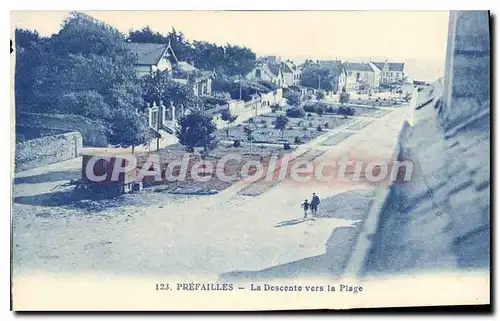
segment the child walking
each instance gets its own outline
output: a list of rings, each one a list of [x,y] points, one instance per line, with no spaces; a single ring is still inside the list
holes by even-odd
[[[304,208],[304,221],[307,217],[307,215],[310,205],[310,204],[306,198],[304,202],[300,205]]]

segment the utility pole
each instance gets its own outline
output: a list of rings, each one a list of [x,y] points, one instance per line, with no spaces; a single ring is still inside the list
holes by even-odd
[[[239,99],[241,102],[242,98],[242,76],[240,73],[239,78]]]

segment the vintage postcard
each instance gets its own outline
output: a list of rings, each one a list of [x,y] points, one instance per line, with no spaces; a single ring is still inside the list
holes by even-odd
[[[16,311],[50,310],[229,311],[335,309],[490,304],[490,120],[490,12],[483,11],[11,11],[12,127],[14,131],[12,181],[12,309]]]

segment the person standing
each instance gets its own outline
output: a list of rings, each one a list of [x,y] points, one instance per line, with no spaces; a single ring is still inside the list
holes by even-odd
[[[311,211],[313,215],[313,219],[317,218],[316,217],[318,207],[320,203],[320,199],[319,198],[316,194],[317,193],[313,193],[312,199],[311,202]]]

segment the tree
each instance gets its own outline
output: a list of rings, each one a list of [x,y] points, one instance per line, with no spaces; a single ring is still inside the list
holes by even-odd
[[[286,98],[288,104],[292,106],[299,106],[301,102],[301,96],[300,92],[293,90],[287,90],[285,93],[284,97]]]
[[[321,117],[324,113],[325,111],[325,107],[321,105],[318,105],[316,109],[316,113]]]
[[[252,153],[253,147],[253,142],[254,138],[253,135],[254,129],[251,125],[249,126],[244,126],[243,128],[244,132],[247,137],[247,139],[250,143],[250,150]]]
[[[293,118],[300,118],[305,116],[305,112],[303,108],[299,107],[293,107],[286,110],[286,116]]]
[[[127,147],[132,146],[132,154],[134,151],[134,147],[139,145],[148,144],[154,137],[148,125],[146,114],[135,111],[132,112],[121,109],[114,112],[114,117],[115,121],[113,122],[111,138],[111,142],[122,147]]]
[[[309,64],[304,68],[302,72],[300,84],[303,86],[311,88],[320,89],[328,91],[334,91],[338,83],[338,66],[334,65],[328,66],[321,66],[317,64]]]
[[[206,154],[217,146],[217,141],[215,133],[217,128],[213,122],[211,117],[199,111],[195,111],[183,116],[179,120],[179,127],[177,128],[176,135],[178,137],[180,144],[186,147],[189,151],[193,152],[195,147],[203,147]]]
[[[189,109],[191,110],[195,109],[201,110],[202,105],[196,108],[197,102],[192,89],[185,85],[174,81],[172,79],[167,72],[157,71],[155,73],[144,76],[141,81],[142,91],[142,96],[145,101],[151,104],[154,102],[158,105],[162,102],[166,106],[174,105],[177,110],[179,110],[181,115],[185,113],[185,111]]]
[[[326,94],[322,91],[318,91],[316,94],[316,98],[317,100],[321,100],[324,99],[325,95]]]
[[[17,34],[24,49],[18,52],[20,60],[17,65],[22,69],[16,76],[16,96],[23,105],[22,110],[30,112],[68,114],[80,115],[95,120],[103,120],[111,129],[116,127],[115,113],[122,110],[126,113],[132,114],[143,106],[140,86],[136,76],[135,65],[136,57],[129,50],[126,44],[124,35],[116,29],[82,13],[72,12],[64,22],[60,31],[49,38],[39,38],[36,33],[30,34],[20,30]],[[117,137],[107,136],[111,141]]]
[[[229,125],[235,122],[238,116],[231,113],[231,112],[228,107],[228,109],[223,109],[221,113],[221,119],[226,122],[226,126],[225,131],[226,131],[226,135],[229,139]]]
[[[289,120],[287,117],[281,115],[277,117],[275,123],[275,129],[279,129],[281,132],[281,138],[283,139],[285,129],[287,124],[288,124]]]
[[[346,105],[350,101],[350,97],[349,93],[345,91],[345,89],[344,88],[340,94],[339,99],[339,100],[342,105]]]
[[[162,34],[158,32],[154,32],[148,25],[140,30],[136,30],[134,31],[130,30],[129,33],[128,38],[131,42],[140,43],[150,43],[167,44],[168,42],[168,37],[163,36]]]
[[[340,106],[337,111],[337,114],[342,115],[344,115],[344,118],[348,117],[346,116],[351,116],[355,114],[355,110],[353,108],[344,106]]]

